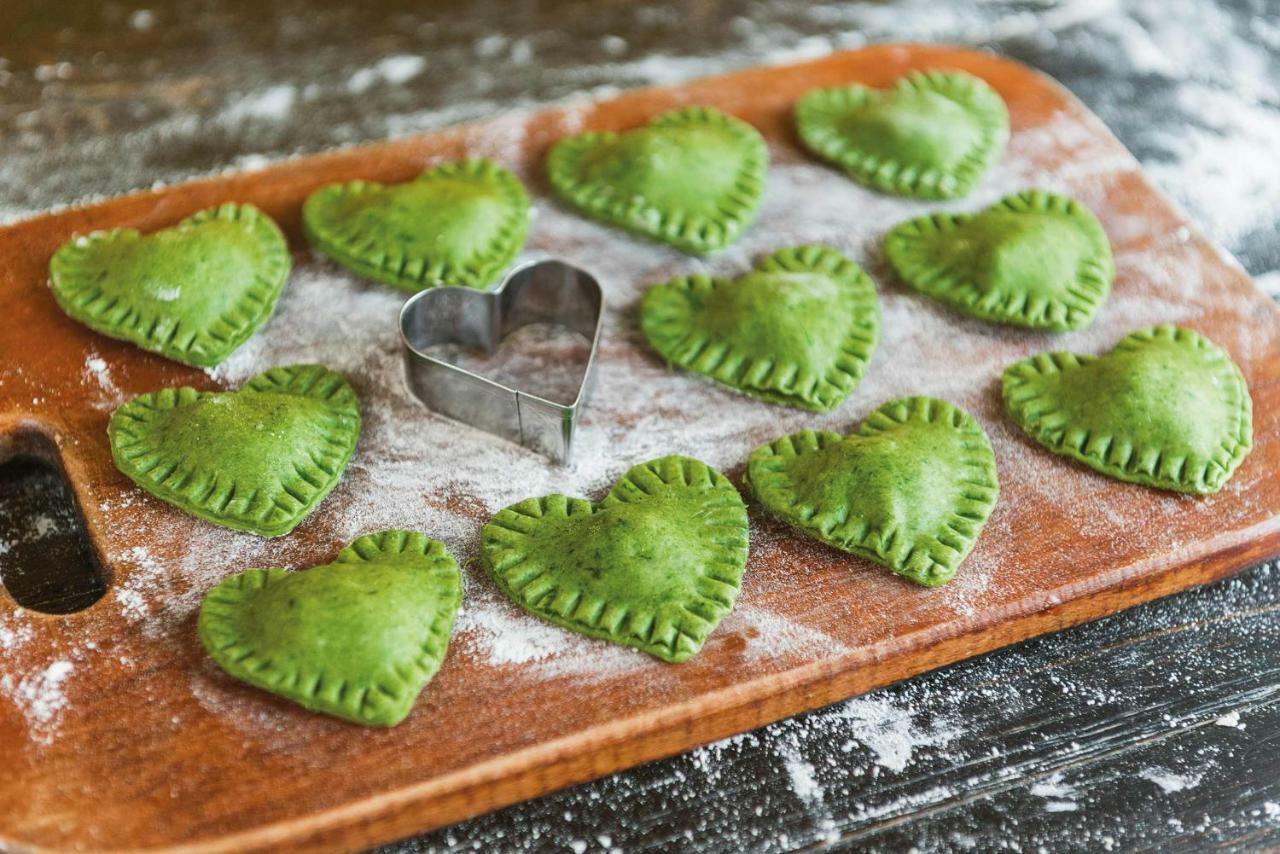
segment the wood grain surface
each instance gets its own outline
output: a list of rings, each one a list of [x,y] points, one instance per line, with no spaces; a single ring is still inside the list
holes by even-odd
[[[797,616],[839,643],[839,652],[749,662],[742,654],[750,639],[724,627],[696,660],[678,668],[651,667],[582,689],[478,668],[456,649],[407,722],[393,731],[368,731],[320,718],[224,682],[216,690],[243,694],[243,704],[275,704],[286,723],[269,738],[251,738],[237,721],[192,697],[190,673],[207,666],[193,632],[145,639],[108,599],[78,614],[40,618],[36,638],[0,663],[0,674],[23,672],[54,647],[91,638],[96,649],[129,648],[129,661],[98,655],[73,697],[56,738],[34,738],[21,712],[0,703],[0,749],[9,770],[0,783],[0,843],[21,847],[97,849],[182,846],[214,850],[356,847],[442,824],[784,717],[968,656],[1217,578],[1280,550],[1280,492],[1271,475],[1280,463],[1275,306],[1134,169],[1115,172],[1104,190],[1115,216],[1103,218],[1119,251],[1177,233],[1177,251],[1202,293],[1185,321],[1234,354],[1254,394],[1256,447],[1227,490],[1208,500],[1181,499],[1105,480],[1043,455],[1041,477],[1003,482],[1004,523],[997,528],[999,565],[975,606],[966,610],[771,527],[767,549],[754,549],[743,598]],[[133,502],[131,486],[110,464],[104,429],[107,413],[89,404],[83,374],[86,357],[100,353],[126,396],[177,383],[214,388],[210,377],[102,338],[63,317],[45,287],[47,258],[69,236],[106,227],[159,228],[219,201],[254,202],[279,221],[299,250],[298,213],[304,196],[323,183],[358,178],[392,181],[410,177],[435,158],[460,156],[489,130],[482,125],[283,163],[252,174],[206,180],[31,220],[0,231],[0,447],[5,455],[31,449],[56,457],[66,473],[113,586],[138,569],[111,564],[110,556],[138,540],[150,514],[195,527],[158,502]],[[630,128],[670,106],[693,102],[715,105],[754,123],[777,149],[797,154],[787,120],[793,99],[811,87],[857,81],[883,86],[911,68],[956,67],[985,77],[1008,102],[1016,134],[1068,115],[1087,137],[1062,140],[1042,153],[1066,172],[1120,145],[1061,87],[1015,63],[976,53],[918,46],[873,48],[786,68],[759,69],[671,88],[639,91],[574,114],[573,130]],[[1159,524],[1157,534],[1118,542],[1105,527],[1090,529],[1051,499],[1057,478],[1085,479],[1075,495],[1122,510],[1134,524]],[[342,544],[334,533],[343,498],[335,493],[333,507],[296,532],[278,554],[296,565],[323,562]],[[519,155],[526,175],[568,126],[566,110],[552,108],[529,119]],[[179,558],[187,541],[180,534],[149,544],[160,561]],[[1122,267],[1116,291],[1143,287],[1140,273]]]

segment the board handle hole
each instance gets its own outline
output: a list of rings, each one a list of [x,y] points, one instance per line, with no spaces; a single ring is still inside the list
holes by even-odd
[[[84,610],[101,598],[107,589],[105,576],[86,535],[82,519],[61,469],[37,449],[32,448],[0,463],[0,582],[16,602],[25,609],[52,615],[64,615]]]

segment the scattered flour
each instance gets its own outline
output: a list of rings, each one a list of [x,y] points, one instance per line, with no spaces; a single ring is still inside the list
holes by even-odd
[[[64,532],[65,528],[62,522],[46,514],[42,514],[35,517],[32,521],[31,531],[35,539],[39,539],[44,538],[56,533]]]
[[[34,633],[30,625],[22,620],[21,612],[16,612],[4,623],[0,623],[0,653],[6,653],[17,650],[31,639]]]
[[[354,94],[363,93],[382,81],[391,85],[400,85],[420,75],[427,65],[424,57],[411,55],[396,55],[386,57],[370,67],[360,69],[353,73],[347,83],[347,89]]]
[[[545,678],[573,676],[601,679],[647,666],[649,658],[640,652],[594,641],[533,618],[488,589],[481,593],[472,589],[455,624],[455,641],[461,649],[469,651],[479,665],[494,668],[514,667],[538,669]]]
[[[34,742],[45,745],[51,744],[56,737],[59,713],[68,705],[68,699],[64,691],[64,683],[74,670],[73,662],[66,660],[57,660],[38,672],[17,679],[11,674],[0,675],[0,691],[17,701],[27,722],[29,735]]]
[[[884,699],[872,695],[856,698],[842,705],[833,713],[840,724],[843,732],[849,739],[841,749],[850,749],[855,741],[870,751],[876,764],[890,771],[898,772],[906,769],[919,749],[942,747],[960,735],[961,730],[946,723],[924,728],[916,726],[911,709],[902,708]]]
[[[129,25],[134,29],[140,31],[148,31],[152,29],[155,23],[155,17],[154,13],[146,9],[139,9],[132,12],[129,17]]]
[[[1179,200],[1201,213],[1205,226],[1221,240],[1234,243],[1259,226],[1280,217],[1280,158],[1255,156],[1257,152],[1280,140],[1280,115],[1266,103],[1247,104],[1223,98],[1218,87],[1186,83],[1178,91],[1182,108],[1199,118],[1199,122],[1185,126],[1179,134],[1164,140],[1173,155],[1167,163],[1152,164],[1148,171],[1158,183],[1169,188]],[[1240,168],[1240,163],[1248,163],[1250,168]]]
[[[687,758],[706,777],[708,786],[733,785],[730,777],[725,776],[746,748],[762,749],[775,757],[796,798],[816,811],[821,822],[830,823],[830,817],[822,808],[827,789],[820,780],[820,767],[809,753],[823,752],[816,745],[841,745],[837,760],[828,758],[826,762],[838,764],[842,779],[865,774],[875,777],[882,773],[900,773],[911,767],[921,753],[942,750],[963,732],[955,721],[936,719],[926,723],[916,720],[911,707],[873,696],[863,696],[823,710],[786,720],[764,730],[740,734],[692,751]],[[891,803],[866,806],[867,817],[892,814],[900,804]]]
[[[816,772],[813,765],[794,754],[787,754],[783,756],[786,771],[790,778],[792,790],[799,799],[805,802],[814,802],[821,801],[825,793],[823,788],[816,778]]]
[[[1029,788],[1028,792],[1036,797],[1065,799],[1074,797],[1076,791],[1074,786],[1063,782],[1063,774],[1057,773],[1035,783]]]
[[[1261,289],[1269,295],[1276,299],[1280,299],[1280,271],[1274,271],[1263,275],[1255,277],[1255,281]]]
[[[1153,783],[1166,793],[1172,793],[1194,788],[1199,784],[1203,776],[1199,773],[1178,774],[1161,768],[1151,768],[1140,772],[1139,776]]]
[[[151,613],[152,601],[159,598],[155,594],[158,589],[163,589],[164,566],[154,558],[146,547],[136,545],[119,557],[117,565],[121,568],[122,582],[113,587],[114,595],[119,602],[123,613],[131,621],[143,620]]]
[[[293,84],[281,83],[245,96],[234,102],[222,112],[221,118],[225,123],[234,124],[249,120],[257,120],[267,122],[281,121],[291,113],[298,98],[298,90]]]
[[[110,411],[119,406],[124,400],[124,395],[115,382],[107,361],[97,354],[91,352],[85,362],[84,375],[86,383],[90,385],[95,395],[93,406],[102,411]]]
[[[1227,714],[1215,719],[1213,723],[1218,726],[1241,729],[1245,728],[1240,719],[1240,714],[1238,710],[1233,710]]]
[[[1063,774],[1059,772],[1032,785],[1028,790],[1031,795],[1045,799],[1045,812],[1070,812],[1078,810],[1078,804],[1075,799],[1076,792],[1075,787],[1063,781]]]

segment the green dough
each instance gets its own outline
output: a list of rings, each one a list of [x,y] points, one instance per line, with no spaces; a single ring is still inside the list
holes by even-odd
[[[981,79],[962,72],[927,71],[909,74],[885,91],[857,85],[809,92],[796,104],[796,127],[803,144],[815,154],[843,168],[854,180],[884,192],[927,199],[947,199],[965,196],[1002,153],[1008,137],[1008,110],[999,95]]]
[[[284,238],[272,220],[250,205],[225,204],[194,214],[176,225],[144,236],[135,229],[118,229],[79,237],[61,246],[50,261],[50,285],[56,301],[70,317],[105,335],[124,340],[182,363],[203,367],[217,366],[270,318],[291,269],[290,255]]]
[[[319,712],[364,725],[395,726],[407,716],[420,692],[436,673],[446,653],[450,632],[462,597],[459,566],[441,543],[416,532],[390,530],[363,536],[341,551],[333,563],[296,573],[279,568],[250,569],[227,578],[208,592],[199,611],[198,632],[202,643],[219,666],[233,677]]]
[[[694,253],[708,253],[733,243],[755,217],[763,192],[768,160],[767,148],[760,134],[746,123],[708,107],[690,107],[665,113],[644,127],[624,133],[588,133],[563,138],[553,148],[546,162],[550,184],[562,198],[588,215]]]
[[[631,468],[599,504],[558,494],[529,499],[501,510],[483,529],[481,556],[485,566],[503,592],[532,614],[579,633],[636,648],[667,662],[682,662],[695,655],[723,617],[733,609],[748,554],[748,524],[745,506],[738,492],[724,476],[696,459],[669,455]]]
[[[759,502],[774,516],[827,544],[875,562],[921,585],[934,586],[948,581],[972,549],[997,500],[999,487],[994,453],[985,432],[969,413],[945,401],[925,397],[911,397],[887,402],[869,415],[855,433],[845,436],[833,432],[802,431],[757,448],[749,458],[748,485]]]
[[[303,225],[308,241],[331,258],[359,275],[413,292],[437,285],[461,285],[483,288],[496,282],[521,249],[526,237],[530,205],[524,187],[513,174],[485,159],[473,159],[436,166],[412,181],[392,186],[362,181],[329,185],[310,195],[303,206]]]
[[[879,306],[874,286],[858,265],[831,248],[811,245],[780,250],[759,263],[753,271],[735,281],[698,274],[651,288],[641,303],[641,327],[650,344],[667,362],[705,375],[722,384],[764,401],[815,411],[832,410],[854,391],[876,346],[879,333]]]
[[[1134,332],[1120,341],[1111,352],[1099,357],[1060,352],[1043,353],[1009,366],[1003,374],[1003,398],[1013,420],[1034,439],[1053,452],[1073,458],[1102,473],[1121,480],[1180,492],[1207,494],[1219,491],[1252,447],[1252,403],[1243,375],[1225,351],[1194,331],[1166,325]]]
[[[270,537],[286,534],[299,524],[337,484],[355,448],[362,424],[357,399],[346,379],[318,364],[273,368],[252,378],[237,392],[202,392],[189,387],[169,388],[140,396],[113,411],[107,430],[116,467],[147,492],[195,516],[218,525]]]
[[[1108,237],[1095,216],[1078,201],[1039,190],[1026,190],[1007,197],[978,214],[939,213],[901,223],[887,234],[884,253],[895,271],[909,286],[959,311],[988,321],[1057,331],[1079,329],[1089,325],[1110,292],[1114,269]]]

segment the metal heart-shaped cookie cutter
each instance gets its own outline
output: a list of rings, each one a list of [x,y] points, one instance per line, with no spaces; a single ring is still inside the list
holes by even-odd
[[[531,262],[512,271],[494,291],[482,291],[464,287],[437,287],[417,293],[404,304],[400,314],[400,332],[405,354],[406,377],[410,390],[432,410],[522,445],[564,464],[570,460],[578,417],[584,406],[592,384],[604,297],[598,281],[586,271],[556,260]],[[574,402],[566,405],[515,389],[428,354],[427,348],[448,343],[494,353],[503,339],[517,329],[535,323],[556,324],[578,332],[591,342],[586,366]]]

